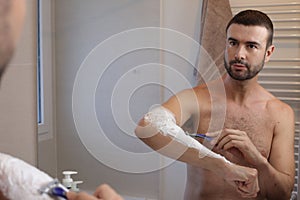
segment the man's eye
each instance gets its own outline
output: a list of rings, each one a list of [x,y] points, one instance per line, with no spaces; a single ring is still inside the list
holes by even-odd
[[[252,44],[251,44],[247,46],[251,49],[257,49],[257,46]]]
[[[234,46],[238,43],[234,41],[233,41],[229,41],[229,44],[232,46]]]

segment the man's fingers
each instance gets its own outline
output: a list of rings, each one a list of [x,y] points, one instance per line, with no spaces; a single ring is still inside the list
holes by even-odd
[[[237,188],[239,193],[240,193],[242,197],[247,198],[252,198],[256,197],[259,190],[258,191],[258,187],[257,189],[254,184],[252,185],[247,184],[244,182],[236,181]]]
[[[97,200],[97,198],[90,195],[84,192],[77,193],[71,192],[67,192],[67,194],[66,195],[68,200]]]
[[[76,193],[72,192],[67,192],[67,194],[66,195],[68,200],[75,200],[76,198]]]
[[[105,184],[103,184],[99,186],[96,190],[94,194],[97,198],[110,200],[122,200],[121,196],[116,193],[114,189],[112,189],[109,185]]]

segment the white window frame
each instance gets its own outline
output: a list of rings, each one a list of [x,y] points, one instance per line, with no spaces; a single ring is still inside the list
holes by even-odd
[[[38,125],[38,141],[48,140],[53,138],[53,93],[54,95],[53,78],[54,71],[53,62],[53,40],[52,11],[53,6],[51,0],[37,0],[38,2],[39,22],[38,20],[39,25],[39,29],[38,33],[40,39],[38,49],[40,52],[40,59],[38,64],[40,64],[40,73],[41,83],[40,88],[41,88],[40,92],[41,110],[41,121]]]

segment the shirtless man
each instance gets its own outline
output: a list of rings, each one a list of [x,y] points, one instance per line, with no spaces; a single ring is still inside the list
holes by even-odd
[[[202,133],[208,132],[212,113],[212,103],[218,105],[220,99],[225,98],[226,114],[223,128],[211,144],[214,144],[213,151],[222,155],[233,164],[228,164],[220,159],[215,159],[208,156],[204,157],[198,156],[199,152],[192,148],[188,148],[179,156],[174,156],[182,144],[179,142],[172,146],[170,142],[178,137],[156,131],[158,127],[144,117],[136,129],[136,135],[149,146],[165,155],[187,163],[187,179],[185,195],[185,200],[196,200],[200,199],[211,200],[239,200],[244,197],[252,199],[276,199],[285,200],[289,199],[294,183],[294,114],[292,109],[286,104],[280,101],[258,84],[257,75],[263,67],[264,63],[268,62],[274,50],[272,43],[273,33],[273,26],[271,21],[263,12],[248,10],[239,13],[229,22],[226,31],[227,37],[226,42],[224,62],[227,73],[221,79],[180,92],[161,105],[175,116],[177,126],[181,126],[189,119],[196,123],[195,131]],[[221,82],[224,84],[226,95],[212,97],[208,89]],[[217,112],[222,110],[215,105]],[[255,182],[257,177],[259,188]],[[157,128],[153,133],[153,126]],[[257,174],[251,170],[257,170]],[[213,137],[214,134],[207,133]],[[215,99],[213,103],[210,99]]]

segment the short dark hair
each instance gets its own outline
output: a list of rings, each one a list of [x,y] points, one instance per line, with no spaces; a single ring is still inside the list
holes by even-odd
[[[270,18],[264,13],[260,11],[256,10],[244,10],[235,15],[229,22],[226,28],[226,33],[231,24],[239,24],[247,26],[260,26],[265,27],[268,31],[269,34],[267,42],[267,46],[268,48],[271,44],[272,46],[274,30],[273,28],[273,24]]]

